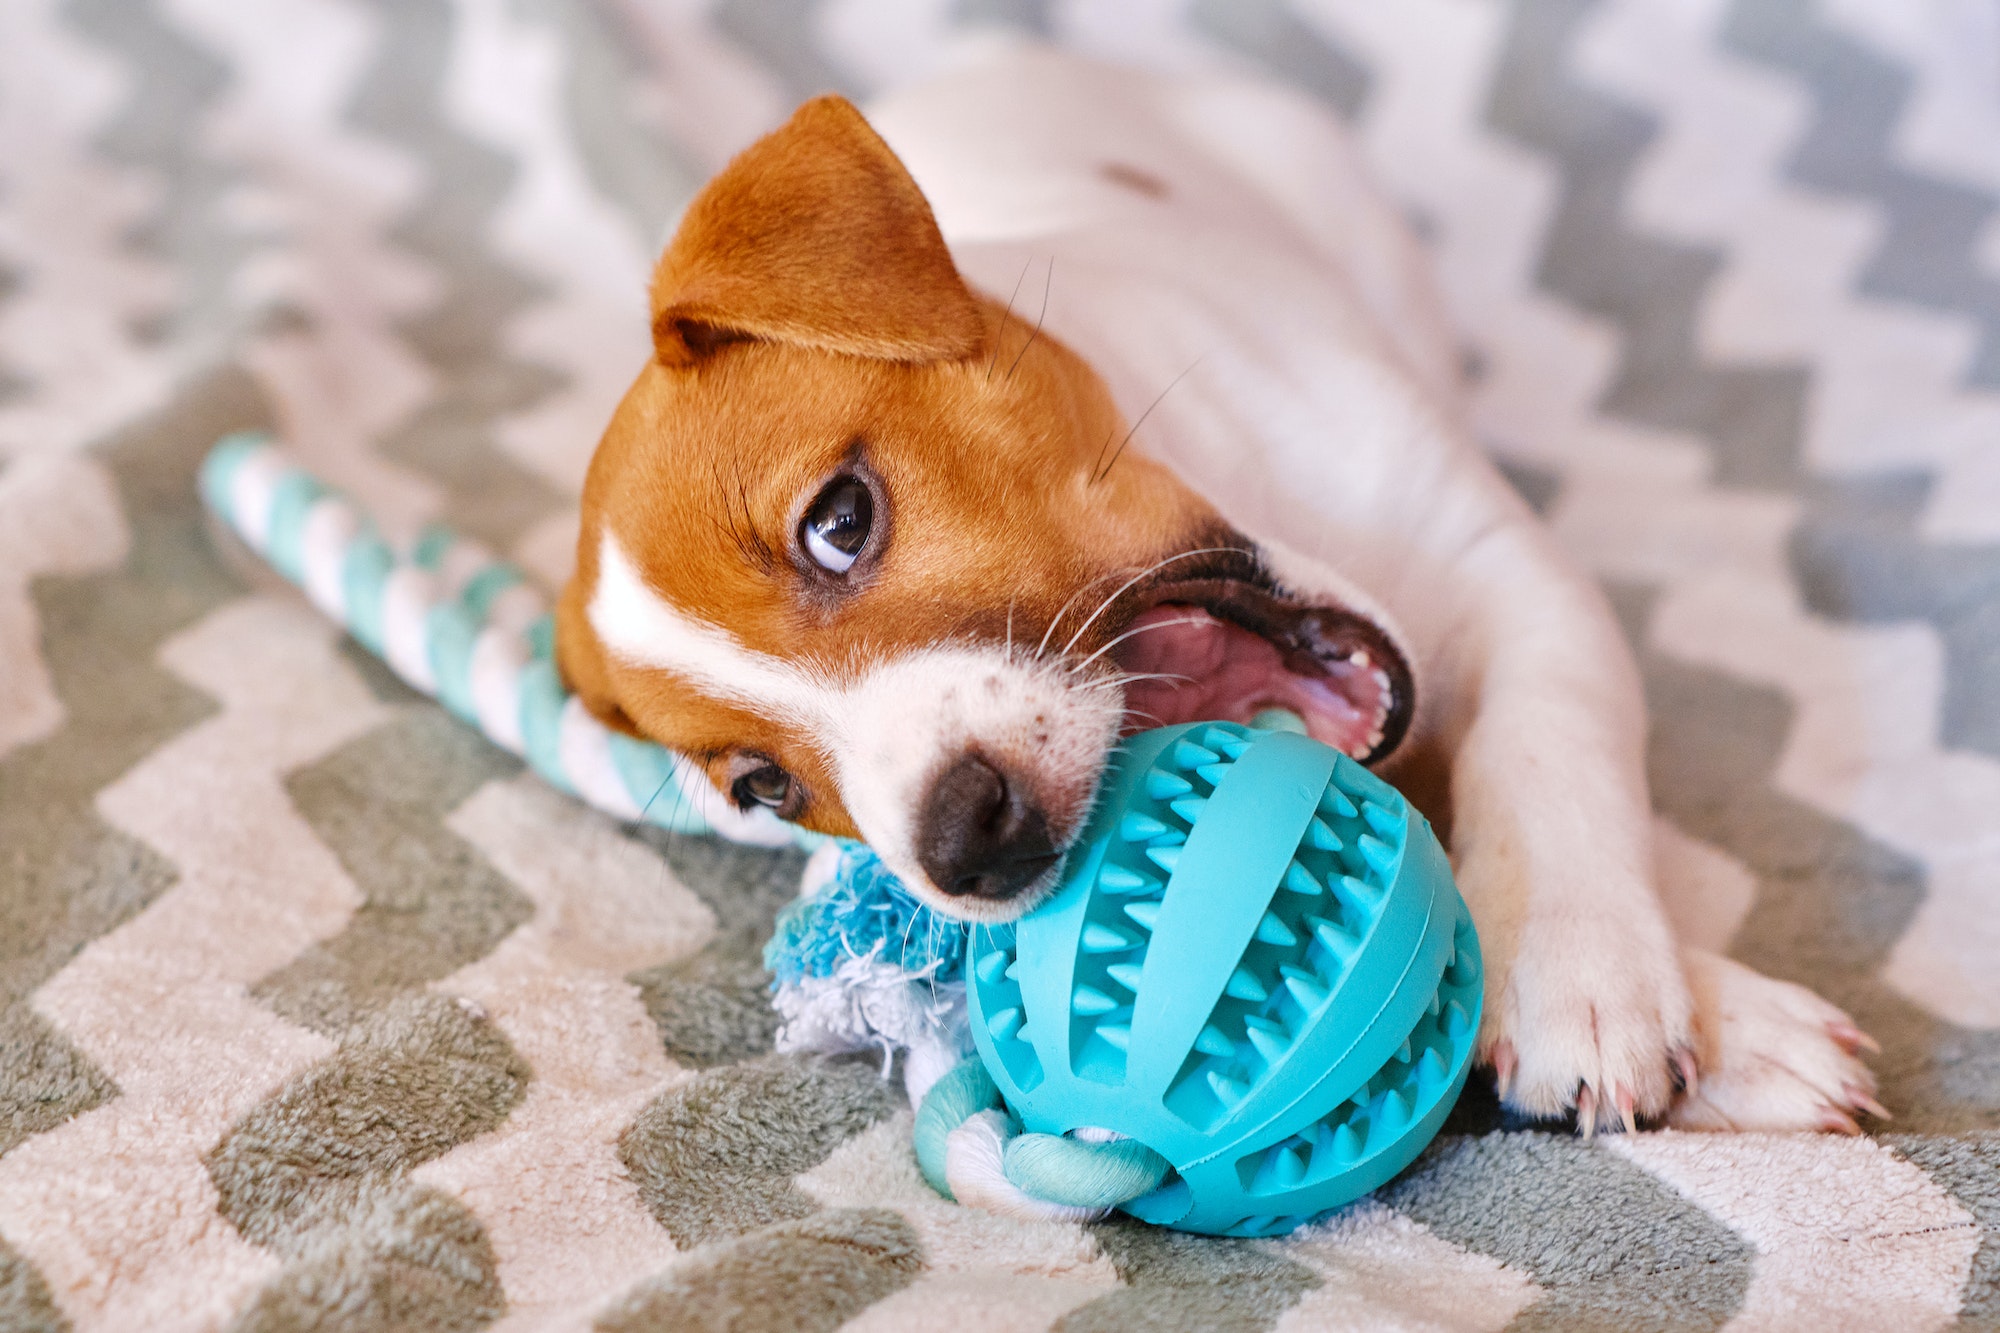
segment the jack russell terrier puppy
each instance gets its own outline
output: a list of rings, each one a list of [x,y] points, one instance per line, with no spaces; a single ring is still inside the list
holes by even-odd
[[[1685,1127],[1856,1132],[1855,1112],[1882,1114],[1850,1019],[1808,991],[1675,943],[1654,893],[1643,701],[1634,663],[1604,600],[1472,442],[1460,412],[1456,346],[1417,245],[1367,178],[1336,121],[1293,93],[1231,78],[1149,75],[1021,48],[858,112],[839,97],[818,98],[734,160],[690,205],[652,280],[653,353],[614,415],[587,475],[577,571],[559,606],[560,669],[595,716],[688,754],[732,802],[868,842],[930,907],[974,922],[1012,919],[1050,890],[1121,734],[1153,725],[1293,709],[1313,733],[1401,785],[1440,830],[1484,943],[1487,993],[1480,1052],[1508,1108],[1593,1130],[1657,1121]]]

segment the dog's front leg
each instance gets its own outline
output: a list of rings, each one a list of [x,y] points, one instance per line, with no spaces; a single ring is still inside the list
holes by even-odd
[[[1649,802],[1643,765],[1645,726],[1642,694],[1630,655],[1598,590],[1560,560],[1542,533],[1522,530],[1495,534],[1484,544],[1468,610],[1446,659],[1447,705],[1458,725],[1451,749],[1452,853],[1458,879],[1481,934],[1486,963],[1486,1008],[1479,1053],[1494,1068],[1504,1104],[1535,1117],[1558,1117],[1574,1109],[1583,1133],[1662,1114],[1693,1069],[1689,988],[1653,885]]]

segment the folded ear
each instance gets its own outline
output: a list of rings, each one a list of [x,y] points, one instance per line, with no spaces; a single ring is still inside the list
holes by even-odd
[[[695,199],[656,269],[652,292],[655,340],[660,360],[671,367],[694,364],[725,344],[748,340],[784,342],[891,360],[916,362],[965,358],[978,351],[984,332],[977,305],[955,268],[928,204],[902,164],[849,101],[826,95],[803,104],[788,123],[742,152]]]

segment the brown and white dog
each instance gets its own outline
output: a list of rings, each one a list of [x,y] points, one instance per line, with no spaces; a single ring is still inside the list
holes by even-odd
[[[868,842],[935,909],[980,921],[1015,917],[1051,886],[1121,731],[1282,707],[1404,788],[1443,832],[1486,950],[1488,999],[1480,1049],[1508,1106],[1537,1117],[1574,1113],[1583,1132],[1652,1118],[1690,1127],[1855,1130],[1854,1112],[1878,1113],[1855,1026],[1812,993],[1674,943],[1654,893],[1642,699],[1633,663],[1604,601],[1473,444],[1459,415],[1456,349],[1419,251],[1327,115],[1287,92],[1229,78],[1143,75],[1019,48],[860,113],[839,98],[817,99],[730,164],[693,202],[658,266],[652,291],[655,349],[605,433],[586,483],[577,575],[560,603],[558,655],[569,682],[597,717],[690,754],[732,801]]]

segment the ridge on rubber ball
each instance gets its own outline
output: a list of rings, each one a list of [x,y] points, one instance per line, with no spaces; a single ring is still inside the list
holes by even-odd
[[[1468,1073],[1481,1010],[1482,976],[1476,935],[1435,834],[1400,794],[1351,758],[1305,736],[1217,722],[1148,730],[1125,741],[1055,895],[1020,921],[971,933],[967,999],[978,1055],[1012,1114],[1031,1135],[1103,1128],[1139,1141],[1173,1167],[1162,1186],[1121,1206],[1140,1219],[1183,1230],[1240,1236],[1280,1235],[1378,1187],[1408,1165],[1438,1131]]]

